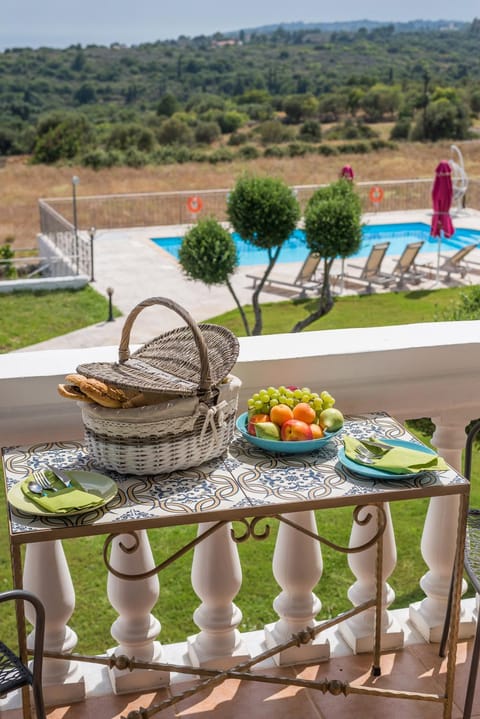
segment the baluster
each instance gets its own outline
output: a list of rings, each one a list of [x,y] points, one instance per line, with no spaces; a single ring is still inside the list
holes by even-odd
[[[117,647],[109,650],[108,654],[123,655],[145,661],[160,662],[163,653],[160,641],[155,641],[160,632],[161,624],[150,612],[158,599],[160,582],[157,575],[139,580],[129,580],[120,578],[109,572],[107,583],[107,592],[110,602],[119,615],[112,625],[110,634],[120,643]],[[155,566],[146,530],[138,530],[135,535],[121,534],[114,538],[111,546],[110,563],[113,568],[124,574],[131,575],[141,574],[150,570]],[[132,673],[127,669],[121,670],[114,668],[109,671],[114,692],[118,694],[127,692],[157,688],[169,683],[169,673],[145,669],[135,669]]]
[[[193,588],[202,603],[194,612],[193,617],[195,624],[202,630],[197,634],[188,638],[188,648],[190,660],[194,666],[228,668],[248,658],[249,654],[240,633],[237,628],[240,624],[242,617],[241,611],[232,601],[241,587],[242,575],[237,548],[231,537],[231,523],[220,528],[195,547],[192,565],[191,579]],[[201,523],[198,528],[198,535],[209,529],[214,523]]]
[[[381,579],[382,583],[381,648],[386,650],[403,647],[404,632],[392,615],[387,609],[395,598],[395,593],[386,580],[394,570],[396,563],[396,546],[389,505],[383,505],[386,517],[386,525],[383,537],[383,557]],[[349,589],[348,596],[353,605],[356,606],[375,597],[376,589],[376,568],[377,544],[361,552],[348,555],[348,563],[357,580]],[[375,623],[375,606],[340,624],[340,632],[355,654],[372,651],[374,641]],[[359,520],[365,520],[367,513],[372,513],[372,520],[364,524],[353,523],[350,540],[350,547],[360,546],[370,540],[377,532],[376,511],[374,507],[368,506],[360,509]]]
[[[426,595],[425,599],[410,605],[409,610],[410,620],[428,642],[440,642],[448,599],[455,552],[458,520],[459,496],[444,496],[430,499],[422,536],[421,547],[422,555],[429,569],[420,580],[420,586]],[[461,471],[461,455],[466,441],[465,428],[469,420],[463,413],[453,412],[432,419],[436,426],[432,441],[438,452],[451,466]],[[472,613],[462,606],[460,618],[459,639],[472,637],[475,630],[475,621]],[[466,592],[467,584],[464,579],[462,586],[462,593]]]
[[[290,639],[292,635],[309,627],[314,627],[320,623],[314,620],[321,609],[321,600],[311,591],[322,577],[323,567],[320,543],[295,528],[280,522],[273,559],[273,575],[282,589],[273,602],[273,607],[281,619],[265,627],[265,639],[267,647],[271,648]],[[328,659],[330,652],[329,641],[323,639],[320,632],[310,644],[299,647],[292,647],[277,654],[274,658],[277,664],[286,664],[313,660],[320,661]],[[285,515],[285,518],[294,522],[310,532],[317,532],[314,511],[305,511]]]
[[[67,624],[75,608],[75,593],[63,547],[59,540],[28,544],[26,548],[23,583],[24,588],[37,595],[44,604],[46,616],[45,633],[45,649],[53,652],[66,653],[73,652],[77,644],[77,635]],[[85,696],[85,684],[83,671],[79,662],[44,658],[43,668],[43,685],[45,704],[49,706],[68,704],[83,700]],[[33,623],[34,615],[29,604],[25,602],[25,614],[29,621]],[[34,630],[27,638],[27,646],[33,647]]]

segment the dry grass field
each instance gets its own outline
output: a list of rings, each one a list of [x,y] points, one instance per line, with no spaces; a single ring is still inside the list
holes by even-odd
[[[85,167],[29,165],[28,158],[9,158],[4,166],[0,168],[0,244],[9,236],[15,237],[15,249],[35,247],[35,235],[39,230],[38,199],[44,197],[71,197],[73,176],[78,175],[81,181],[76,190],[79,197],[88,195],[225,188],[231,187],[244,171],[283,178],[290,185],[305,185],[327,183],[335,180],[343,164],[352,164],[357,182],[379,181],[399,179],[423,179],[433,177],[435,166],[442,159],[451,158],[450,142],[432,144],[399,144],[396,150],[382,150],[365,155],[341,155],[334,157],[311,155],[301,158],[263,158],[252,161],[239,161],[214,165],[190,163],[164,166],[150,166],[142,169],[116,168],[95,171]],[[476,179],[480,178],[480,140],[459,143],[468,175]]]

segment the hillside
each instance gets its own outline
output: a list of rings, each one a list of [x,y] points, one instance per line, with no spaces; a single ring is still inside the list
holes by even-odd
[[[480,112],[480,56],[478,52],[480,20],[467,24],[429,25],[427,33],[419,20],[397,31],[396,26],[360,27],[353,25],[351,30],[304,26],[289,30],[281,27],[267,33],[242,31],[233,39],[219,34],[130,46],[72,46],[63,50],[15,48],[0,53],[0,155],[32,154],[36,163],[74,162],[96,168],[119,165],[137,166],[193,161],[229,162],[238,157],[246,159],[265,154],[302,155],[312,151],[328,155],[331,149],[317,146],[324,140],[365,141],[359,152],[378,149],[376,124],[393,121],[392,140],[467,140],[472,122]],[[303,143],[303,147],[284,148],[290,143]],[[338,124],[325,133],[324,126]]]

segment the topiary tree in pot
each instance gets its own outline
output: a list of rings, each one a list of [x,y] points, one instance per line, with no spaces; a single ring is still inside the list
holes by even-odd
[[[202,281],[208,286],[225,284],[231,293],[239,310],[247,336],[251,334],[246,315],[230,281],[230,277],[235,271],[238,265],[238,257],[236,245],[229,232],[220,225],[215,218],[207,217],[199,220],[185,235],[179,250],[179,261],[185,274],[192,279]]]
[[[281,248],[296,227],[300,216],[300,208],[297,200],[290,187],[281,180],[270,177],[257,177],[245,175],[238,180],[227,201],[227,213],[234,230],[247,242],[258,248],[267,250],[268,264],[263,276],[255,287],[252,296],[252,304],[255,320],[252,335],[259,335],[262,331],[262,313],[259,298],[266,281],[278,258]]]
[[[362,241],[361,226],[361,207],[360,200],[351,181],[345,179],[341,179],[326,187],[320,188],[312,195],[307,204],[305,212],[305,228],[307,245],[311,251],[319,254],[323,260],[323,275],[321,288],[315,308],[308,316],[294,325],[292,332],[300,331],[327,313],[332,309],[334,302],[331,291],[330,280],[331,267],[335,258],[344,258],[356,253],[359,249]]]

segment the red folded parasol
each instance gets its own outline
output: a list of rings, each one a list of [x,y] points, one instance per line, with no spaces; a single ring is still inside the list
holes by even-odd
[[[453,196],[452,171],[449,162],[445,161],[441,161],[437,166],[432,191],[433,214],[431,226],[431,236],[436,237],[440,237],[440,232],[447,238],[452,236],[455,232],[449,212]]]
[[[354,173],[352,167],[349,165],[345,165],[342,169],[340,175],[340,177],[345,179],[352,180],[353,182],[354,177]]]
[[[452,169],[448,161],[442,161],[436,166],[434,182],[432,189],[432,197],[433,213],[430,232],[430,236],[438,238],[437,265],[436,282],[439,283],[441,245],[442,235],[447,238],[452,236],[455,232],[451,218],[449,214],[453,196]]]

